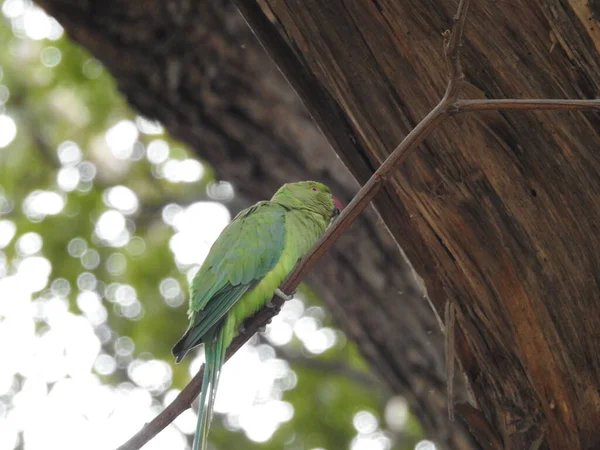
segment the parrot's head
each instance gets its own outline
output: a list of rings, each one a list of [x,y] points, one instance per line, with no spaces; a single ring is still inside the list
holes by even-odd
[[[321,183],[313,181],[301,181],[303,182],[289,183],[284,185],[277,191],[271,200],[291,207],[308,209],[323,216],[326,220],[333,219],[339,215],[342,208],[341,202],[335,197],[331,193],[328,187]]]

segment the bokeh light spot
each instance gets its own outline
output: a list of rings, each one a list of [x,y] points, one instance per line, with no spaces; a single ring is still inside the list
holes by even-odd
[[[100,354],[94,363],[94,369],[98,374],[103,375],[109,375],[115,372],[116,368],[117,368],[115,360],[113,357],[107,354]]]
[[[216,201],[225,202],[230,201],[234,196],[234,190],[232,184],[226,181],[210,182],[207,186],[206,190],[208,196],[212,199]]]
[[[407,401],[403,397],[395,396],[390,399],[386,405],[384,413],[385,420],[389,428],[394,431],[401,432],[405,427],[409,417],[409,411]]]
[[[128,367],[128,374],[131,380],[140,386],[155,394],[158,394],[163,392],[170,386],[172,374],[171,368],[166,362],[158,360],[143,361],[141,360],[134,360]]]
[[[48,282],[48,279],[51,272],[51,264],[46,258],[38,256],[34,256],[22,259],[18,266],[18,275],[25,284],[24,289],[32,293],[39,291],[45,288]]]
[[[133,146],[138,137],[139,133],[135,124],[129,120],[122,120],[106,131],[105,138],[106,142],[114,156],[118,159],[126,159],[130,157],[133,151]]]
[[[63,208],[65,203],[63,197],[56,192],[37,190],[30,193],[23,202],[23,210],[28,217],[33,220],[38,220],[42,219],[47,215],[54,215],[59,213]]]
[[[158,135],[163,134],[164,130],[163,126],[159,122],[148,119],[142,116],[137,116],[135,120],[137,126],[140,132],[144,134],[151,135]]]
[[[166,303],[171,307],[177,307],[181,305],[185,300],[183,293],[178,281],[173,278],[166,278],[161,281],[159,287],[160,293],[164,298]]]
[[[428,440],[423,440],[419,442],[415,445],[415,450],[436,450],[436,446],[432,441]]]
[[[133,256],[140,256],[145,252],[146,248],[146,244],[143,238],[139,236],[133,236],[127,244],[126,249],[129,254]]]
[[[5,0],[2,5],[2,11],[5,17],[11,19],[18,17],[24,14],[25,10],[25,5],[24,0]]]
[[[149,143],[146,150],[147,158],[151,163],[155,164],[159,164],[167,160],[170,151],[167,142],[161,139],[155,139]]]
[[[57,184],[59,188],[65,192],[69,192],[75,190],[79,184],[80,178],[80,174],[78,169],[72,166],[67,166],[60,169],[57,174]]]
[[[87,242],[82,238],[78,237],[70,240],[67,246],[68,253],[73,257],[79,258],[83,255],[87,248]]]
[[[125,272],[126,266],[126,260],[125,256],[121,253],[114,253],[109,256],[106,262],[106,267],[109,272],[113,275],[120,275]]]
[[[80,274],[77,278],[77,285],[80,290],[85,291],[90,291],[95,290],[97,281],[96,277],[93,273],[89,272],[85,272]]]
[[[82,67],[82,72],[87,78],[92,80],[100,77],[103,71],[103,67],[101,63],[97,60],[92,58],[85,61]]]
[[[51,290],[54,295],[66,297],[70,291],[70,286],[69,281],[63,278],[57,278],[52,282],[51,286]]]
[[[82,154],[81,150],[77,144],[71,141],[64,141],[58,146],[57,150],[57,154],[61,164],[65,165],[76,164],[80,162],[82,158]]]
[[[41,9],[35,6],[30,5],[25,11],[23,24],[25,32],[30,39],[35,40],[41,40],[49,36],[51,29],[50,17]]]
[[[134,191],[125,186],[115,186],[106,190],[103,196],[105,204],[120,211],[124,214],[132,214],[137,211],[139,204],[138,198]]]
[[[38,233],[32,232],[28,232],[19,237],[16,243],[16,248],[20,255],[31,255],[36,253],[40,251],[43,243],[42,238]]]
[[[368,434],[372,433],[376,430],[378,426],[377,419],[373,414],[367,411],[360,411],[354,415],[353,420],[353,425],[357,431],[362,434]]]
[[[0,148],[6,147],[13,141],[16,136],[17,132],[17,128],[14,120],[10,117],[6,115],[0,115]]]
[[[10,96],[10,91],[7,86],[3,85],[0,85],[0,106],[7,102]]]
[[[83,161],[77,166],[79,173],[80,179],[85,182],[91,181],[95,178],[97,170],[95,164],[89,161]]]
[[[95,292],[87,290],[89,291],[81,292],[77,297],[77,304],[79,309],[81,310],[92,325],[96,326],[106,321],[108,315],[106,310],[102,303],[99,295]]]
[[[199,161],[192,159],[185,159],[181,161],[173,159],[169,159],[162,167],[162,175],[169,181],[175,183],[183,182],[188,183],[195,182],[201,179],[204,173],[204,168]]]
[[[87,249],[81,257],[81,263],[84,268],[88,270],[92,270],[96,268],[100,263],[100,256],[98,252],[94,249]]]
[[[133,353],[135,346],[133,341],[130,337],[124,336],[120,336],[115,342],[114,348],[117,355],[130,355]]]
[[[50,46],[42,50],[40,57],[42,64],[47,67],[54,67],[60,63],[62,56],[61,52],[57,47]]]
[[[110,243],[118,240],[122,233],[126,232],[126,224],[124,216],[120,211],[112,210],[105,211],[99,218],[96,223],[95,230],[96,234],[102,239]]]
[[[0,220],[0,249],[4,248],[10,243],[14,236],[16,232],[16,226],[13,221],[7,220]]]

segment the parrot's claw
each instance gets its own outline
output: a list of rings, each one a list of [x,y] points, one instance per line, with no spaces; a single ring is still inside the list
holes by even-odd
[[[246,328],[243,323],[239,328],[239,334],[245,334],[247,330],[246,329]]]
[[[275,290],[275,294],[283,300],[286,301],[293,299],[295,292],[295,291],[291,294],[289,295],[283,292],[281,289],[277,288]]]
[[[266,326],[263,326],[259,328],[258,331],[261,332],[265,332],[266,330]]]
[[[271,301],[269,301],[266,305],[267,308],[272,309],[277,313],[280,311],[280,307]]]

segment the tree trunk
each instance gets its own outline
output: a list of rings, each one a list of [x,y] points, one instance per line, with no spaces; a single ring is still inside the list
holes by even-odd
[[[600,118],[597,113],[505,112],[459,116],[447,123],[413,155],[374,202],[384,221],[424,280],[436,310],[441,314],[448,300],[458,309],[456,350],[484,418],[466,405],[459,408],[472,429],[487,437],[489,445],[509,449],[600,449],[600,242],[597,238],[600,230]],[[364,182],[417,122],[438,102],[448,80],[440,34],[450,26],[457,7],[453,1],[393,0],[364,1],[268,0],[260,1],[238,2],[267,49],[271,51],[342,159],[359,181]],[[597,1],[569,0],[531,0],[527,1],[475,2],[469,13],[464,63],[471,97],[506,98],[591,98],[600,96],[600,28]]]
[[[270,197],[277,187],[286,182],[304,179],[317,179],[328,184],[341,199],[348,202],[357,190],[357,184],[314,124],[307,111],[256,40],[235,8],[226,0],[170,0],[110,0],[38,0],[39,4],[60,21],[70,36],[88,49],[110,70],[127,99],[141,114],[160,120],[172,135],[184,141],[203,159],[209,162],[221,177],[233,183],[237,193],[249,202]],[[424,428],[427,437],[456,450],[477,448],[462,423],[448,424],[446,416],[445,376],[442,336],[434,314],[413,278],[412,271],[378,216],[370,208],[339,241],[309,277],[309,281],[325,302],[336,321],[358,346],[364,356],[393,392],[405,397]],[[363,164],[362,173],[357,172],[361,181],[373,170],[366,154],[353,155]]]

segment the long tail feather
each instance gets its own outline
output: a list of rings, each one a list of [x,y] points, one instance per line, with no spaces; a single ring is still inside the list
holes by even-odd
[[[224,363],[225,351],[224,340],[220,331],[217,336],[213,336],[205,342],[205,368],[202,385],[202,390],[200,395],[198,413],[198,419],[194,441],[193,450],[207,450],[208,434],[212,419],[214,405],[221,369]]]

